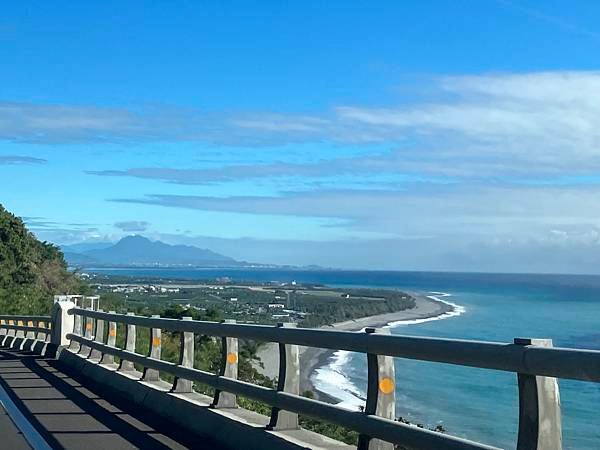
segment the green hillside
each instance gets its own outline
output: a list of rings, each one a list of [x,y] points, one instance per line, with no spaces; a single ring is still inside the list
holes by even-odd
[[[50,310],[52,302],[52,295],[59,293],[78,293],[84,287],[74,275],[68,272],[62,252],[55,245],[45,242],[41,242],[30,232],[26,228],[22,220],[9,212],[0,204],[0,314],[35,314],[46,313]]]

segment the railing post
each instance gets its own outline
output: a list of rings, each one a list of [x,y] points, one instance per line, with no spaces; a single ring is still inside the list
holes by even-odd
[[[393,357],[368,353],[367,356],[368,369],[367,392],[367,398],[364,413],[370,415],[376,415],[388,419],[395,420],[395,371]],[[394,450],[394,444],[387,442],[378,439],[372,439],[368,436],[364,435],[359,436],[358,450]],[[369,334],[390,334],[390,330],[386,328],[380,329],[370,328],[366,328],[365,332]]]
[[[148,356],[154,359],[161,360],[161,328],[151,328],[150,332],[150,336],[149,351]],[[160,379],[158,370],[149,368],[144,368],[142,379],[144,381],[157,381]],[[152,315],[151,318],[160,318],[160,315]]]
[[[3,343],[3,345],[8,345],[9,347],[13,343],[16,336],[16,330],[14,329],[8,329],[7,334]],[[16,325],[16,321],[12,320],[9,320],[8,323],[10,325]]]
[[[222,357],[220,369],[220,375],[228,378],[237,379],[238,375],[238,339],[231,337],[222,337]],[[236,395],[225,391],[216,390],[212,406],[216,408],[237,408],[237,400]],[[222,323],[231,324],[235,324],[236,320],[226,320]]]
[[[6,341],[8,340],[9,332],[11,331],[7,328],[3,327],[1,328],[0,329],[0,346],[4,346]],[[0,322],[0,326],[5,325],[5,326],[9,324],[9,320],[1,320]]]
[[[279,343],[279,353],[280,359],[279,374],[277,390],[296,395],[299,395],[299,349],[297,345]],[[281,410],[277,408],[272,408],[270,422],[267,428],[271,430],[287,430],[299,428],[298,414],[288,411]],[[296,328],[296,323],[279,323],[277,326],[281,328]]]
[[[83,318],[80,314],[75,314],[73,320],[74,324],[73,325],[73,333],[79,336],[83,336]],[[81,349],[81,344],[75,341],[71,341],[69,348],[70,349],[77,352]]]
[[[25,336],[20,346],[20,350],[31,349],[34,343],[35,337],[35,332],[30,330],[26,330],[28,331],[25,331]],[[34,323],[32,320],[28,320],[25,322],[25,326],[30,327],[34,327]]]
[[[95,319],[95,326],[94,341],[99,343],[103,343],[104,335],[104,327],[105,321],[101,319]],[[100,350],[92,349],[89,358],[99,361],[102,357],[102,353]],[[98,312],[103,312],[103,310],[97,309]]]
[[[85,325],[84,337],[91,340],[94,336],[94,319],[90,317],[85,317],[84,323]],[[85,345],[82,345],[79,351],[79,354],[86,358],[90,357],[91,352],[91,348]],[[89,307],[85,309],[91,310]]]
[[[38,331],[35,337],[36,340],[43,342],[45,342],[47,337],[46,333],[44,333],[40,331]],[[45,321],[43,321],[39,320],[41,321],[36,321],[36,326],[39,328],[46,328],[46,324]]]
[[[519,426],[517,450],[562,450],[562,430],[559,388],[556,378],[530,375],[518,373],[519,401]],[[531,345],[545,347],[552,347],[552,339],[545,339],[515,338],[514,344],[525,346]]]
[[[112,321],[108,321],[107,345],[112,347],[116,347],[117,322]],[[114,356],[109,354],[103,354],[100,363],[103,364],[114,364]],[[116,314],[116,311],[109,311],[109,314]]]
[[[16,333],[15,337],[18,338],[23,339],[25,338],[25,334],[24,330],[17,330]],[[23,320],[17,320],[17,325],[20,326],[24,326],[24,324]]]
[[[69,346],[70,349],[79,350],[79,344],[69,340],[66,336],[71,333],[81,335],[81,317],[69,314],[70,310],[76,306],[74,302],[67,300],[58,300],[53,304],[50,323],[46,323],[46,328],[51,326],[50,335],[50,341],[54,347],[62,347]],[[79,317],[79,322],[77,320]],[[79,328],[77,327],[79,323]]]
[[[179,365],[189,368],[193,368],[194,364],[194,332],[182,332],[181,335]],[[175,393],[189,393],[193,392],[193,381],[176,377],[171,391]],[[183,321],[191,321],[192,317],[187,316],[182,318]]]
[[[35,338],[35,331],[30,330],[32,331],[27,331],[26,336],[27,339],[31,339],[34,340]],[[32,328],[34,327],[34,323],[31,319],[27,322],[27,326]]]
[[[136,326],[132,324],[126,324],[126,338],[125,350],[131,352],[135,352],[136,342]],[[119,366],[118,370],[122,372],[134,371],[134,362],[128,361],[122,359]],[[127,313],[128,317],[134,315],[133,313]]]

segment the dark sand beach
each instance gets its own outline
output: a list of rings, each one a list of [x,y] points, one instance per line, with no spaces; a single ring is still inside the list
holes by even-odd
[[[400,311],[393,313],[364,317],[359,319],[342,322],[322,327],[324,329],[331,329],[345,331],[359,331],[366,327],[384,327],[391,323],[401,321],[424,319],[440,316],[453,310],[453,306],[422,295],[413,295],[416,302],[415,308]],[[311,380],[312,375],[317,368],[324,366],[332,355],[334,351],[326,349],[300,347],[300,392],[311,390],[319,400],[337,403],[338,401],[327,394],[316,389]],[[277,377],[279,368],[279,356],[276,343],[267,343],[260,348],[258,354],[265,368],[257,367],[263,374],[272,378]]]

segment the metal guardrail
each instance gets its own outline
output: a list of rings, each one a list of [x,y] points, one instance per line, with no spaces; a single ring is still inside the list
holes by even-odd
[[[519,424],[518,449],[539,449],[543,443],[551,443],[542,448],[561,449],[561,428],[560,403],[556,378],[600,382],[600,351],[552,348],[550,340],[530,339],[515,339],[514,343],[472,341],[389,335],[368,328],[365,333],[295,328],[288,323],[279,327],[230,323],[222,323],[137,316],[74,308],[68,313],[75,315],[75,332],[67,335],[77,351],[102,363],[114,362],[114,356],[121,359],[118,371],[132,371],[134,363],[144,367],[143,380],[157,380],[161,371],[175,376],[173,392],[192,392],[192,382],[200,382],[216,389],[214,407],[236,406],[236,395],[245,396],[268,404],[273,408],[269,427],[276,430],[298,428],[298,414],[310,416],[360,432],[359,449],[393,448],[392,443],[412,448],[433,449],[489,449],[493,447],[395,421],[395,381],[393,357],[405,358],[513,372],[517,374],[519,389]],[[323,402],[299,396],[299,369],[298,346],[305,346],[367,353],[368,383],[365,411],[351,411]],[[279,343],[280,369],[277,389],[271,389],[237,380],[238,338]],[[217,375],[193,368],[193,347],[195,334],[220,337],[223,343],[221,372]],[[161,360],[161,331],[181,332],[180,362],[175,364]],[[151,328],[150,350],[147,356],[135,353],[136,326]],[[116,348],[117,322],[126,325],[125,348]],[[105,343],[103,335],[106,322],[109,326]]]

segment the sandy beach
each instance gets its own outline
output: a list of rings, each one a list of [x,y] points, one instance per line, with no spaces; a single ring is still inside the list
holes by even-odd
[[[388,314],[364,317],[359,319],[342,322],[322,327],[324,329],[331,329],[347,331],[359,331],[366,327],[383,327],[393,322],[402,321],[424,319],[440,316],[454,310],[451,305],[420,295],[413,295],[416,304],[415,308]],[[338,402],[326,393],[316,390],[310,378],[316,369],[326,364],[333,351],[326,349],[300,347],[300,392],[313,391],[316,397],[320,400],[336,403]],[[258,350],[258,355],[264,366],[254,365],[260,372],[269,377],[274,378],[278,376],[279,362],[278,345],[274,343],[266,343]]]

